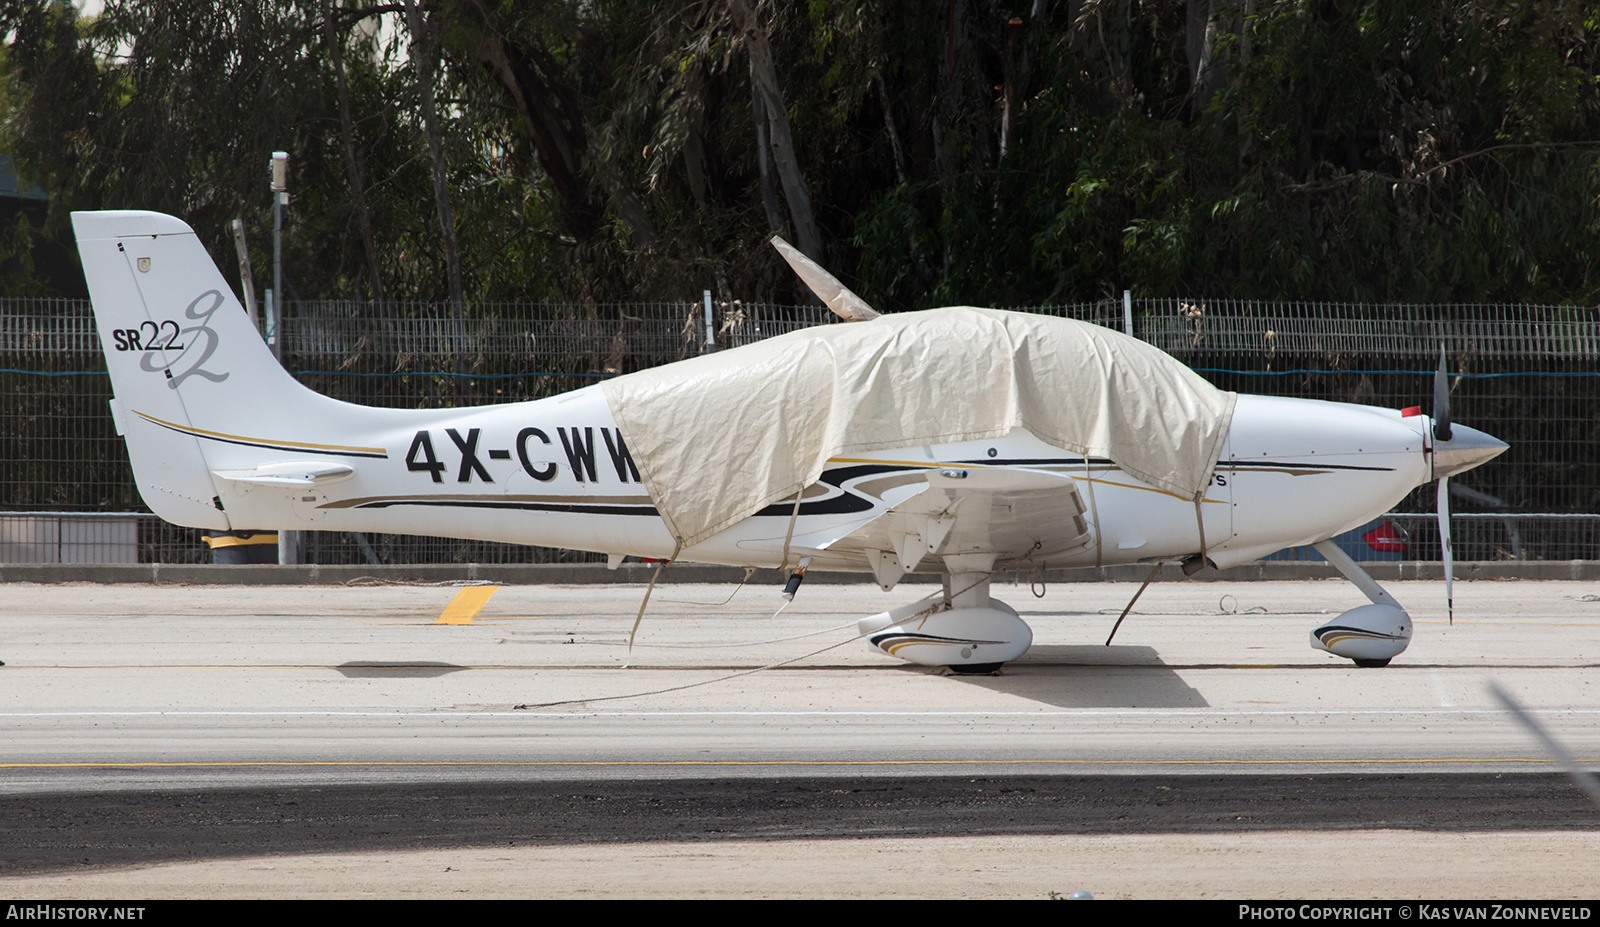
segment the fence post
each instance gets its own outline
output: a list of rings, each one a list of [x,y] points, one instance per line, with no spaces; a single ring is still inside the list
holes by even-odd
[[[705,318],[705,353],[711,353],[716,350],[715,333],[711,295],[711,291],[708,289],[703,291]]]

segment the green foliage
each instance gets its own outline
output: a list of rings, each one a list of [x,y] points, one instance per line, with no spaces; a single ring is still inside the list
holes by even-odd
[[[932,7],[893,0],[750,4],[768,31],[797,150],[833,270],[870,301],[892,310],[958,302],[1003,305],[1095,299],[1120,293],[1369,300],[1493,300],[1595,303],[1600,290],[1600,21],[1587,1],[1225,0],[1209,25],[1202,5],[1162,0],[1101,0],[1011,8],[986,0],[955,0]],[[476,298],[687,298],[708,287],[741,298],[804,298],[768,247],[745,40],[731,27],[725,2],[435,0],[425,8],[444,57],[437,87],[467,293]],[[195,0],[113,0],[93,22],[46,0],[0,0],[0,19],[11,38],[0,67],[4,146],[51,193],[50,228],[61,235],[71,208],[154,208],[184,216],[230,268],[229,220],[245,218],[258,274],[269,265],[271,215],[264,170],[269,151],[290,150],[295,197],[286,258],[292,297],[360,297],[371,290],[319,0],[249,0],[221,8]],[[443,298],[445,271],[405,20],[396,6],[339,1],[334,10],[384,289],[394,298]]]

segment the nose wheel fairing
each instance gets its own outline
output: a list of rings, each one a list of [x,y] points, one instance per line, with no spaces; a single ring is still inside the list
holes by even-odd
[[[1392,658],[1405,650],[1412,636],[1412,624],[1408,614],[1400,608],[1385,604],[1368,604],[1345,612],[1335,620],[1312,631],[1310,638],[1313,647],[1354,661],[1358,666],[1371,667],[1387,665]]]
[[[1332,621],[1312,631],[1309,639],[1313,648],[1350,659],[1363,668],[1383,666],[1409,646],[1413,631],[1410,617],[1395,599],[1372,579],[1359,565],[1331,540],[1324,540],[1312,546],[1367,596],[1372,604],[1351,609]]]

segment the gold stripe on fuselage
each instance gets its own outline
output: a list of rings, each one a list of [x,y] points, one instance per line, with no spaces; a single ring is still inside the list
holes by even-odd
[[[204,430],[165,421],[134,409],[134,414],[155,424],[186,434],[220,440],[270,446],[287,449],[302,449],[365,455],[388,456],[385,448],[328,445],[244,436]]]

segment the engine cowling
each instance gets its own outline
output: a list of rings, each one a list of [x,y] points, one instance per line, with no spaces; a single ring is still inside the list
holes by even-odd
[[[957,671],[984,672],[1019,657],[1032,645],[1032,630],[1011,607],[992,599],[987,607],[955,608],[924,615],[906,614],[910,607],[880,613],[859,620],[858,629],[876,649],[902,660],[927,666],[948,666]]]
[[[1309,639],[1314,648],[1353,660],[1359,666],[1382,666],[1407,648],[1412,636],[1412,623],[1408,613],[1396,606],[1384,604],[1370,604],[1347,611],[1331,622],[1312,631]]]

